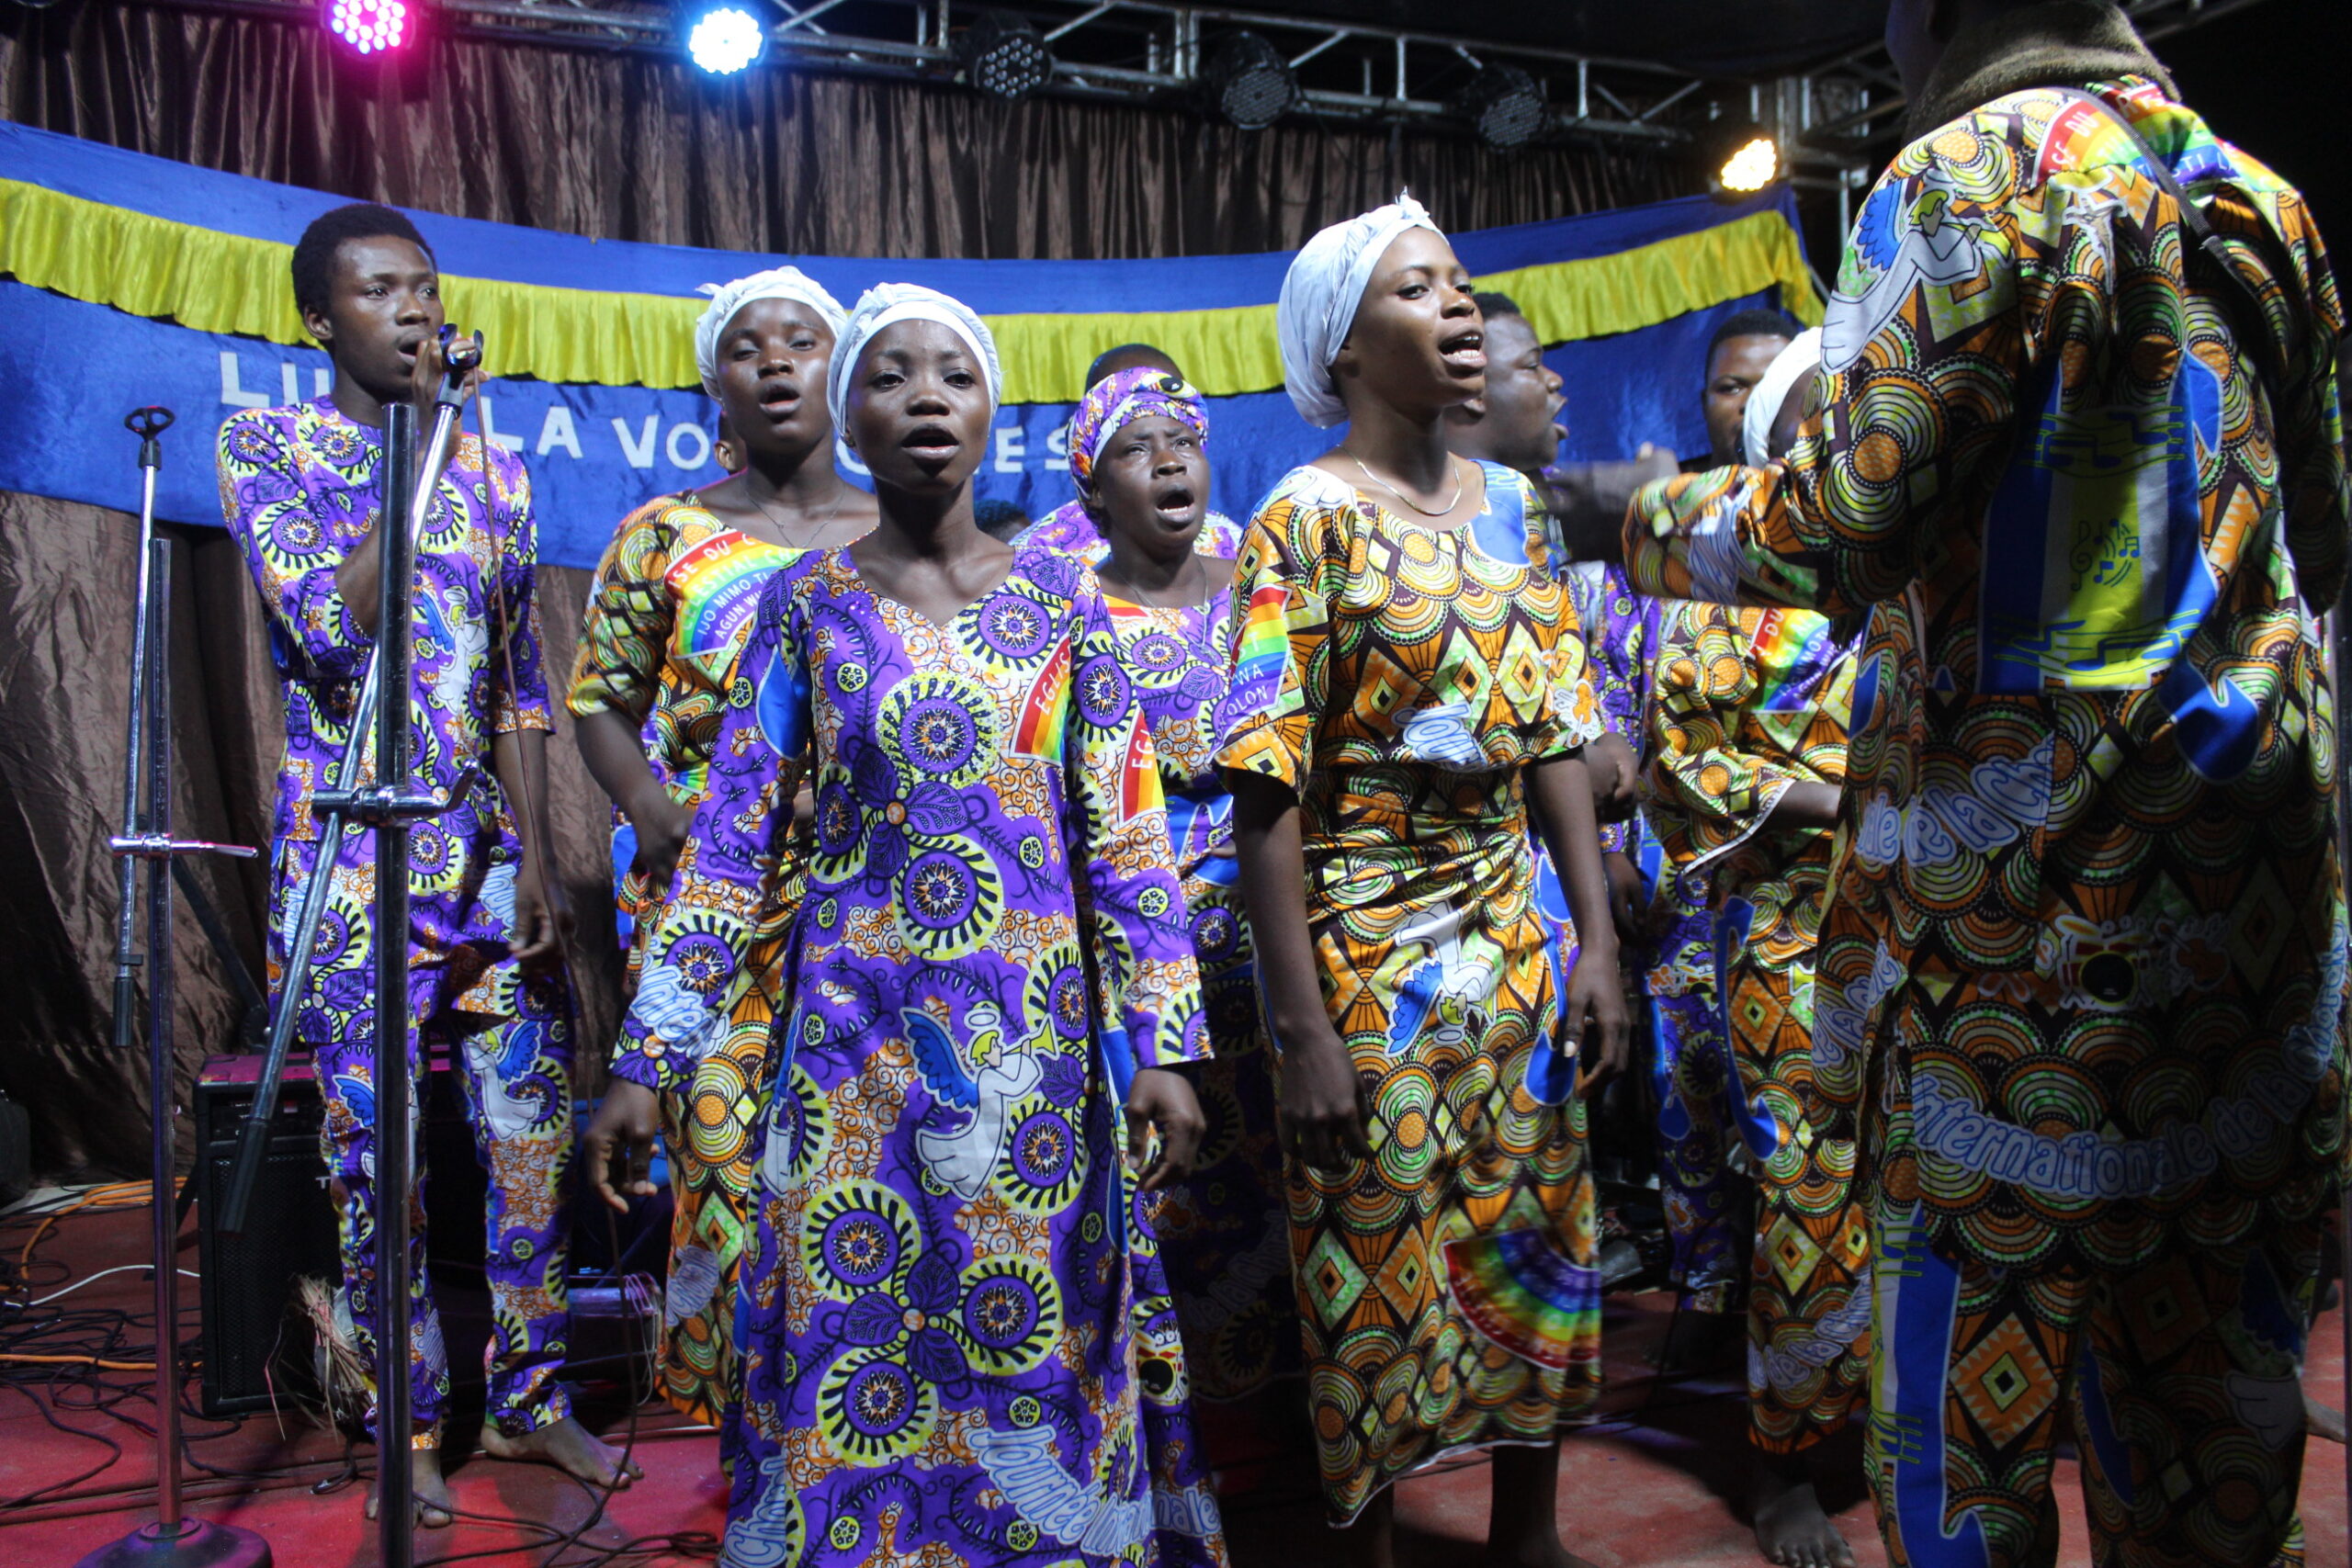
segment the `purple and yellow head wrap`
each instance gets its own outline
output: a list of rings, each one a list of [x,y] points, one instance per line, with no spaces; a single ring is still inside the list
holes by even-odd
[[[1157,367],[1138,367],[1116,372],[1087,389],[1069,423],[1068,446],[1071,477],[1081,500],[1091,493],[1091,477],[1102,449],[1118,431],[1136,419],[1155,415],[1170,417],[1189,426],[1204,445],[1208,433],[1208,420],[1202,396],[1178,377]]]

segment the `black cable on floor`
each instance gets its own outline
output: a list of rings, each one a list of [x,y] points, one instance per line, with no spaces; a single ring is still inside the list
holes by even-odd
[[[17,1301],[73,1281],[70,1265],[18,1257],[17,1248],[0,1245],[0,1353],[74,1358],[44,1363],[0,1362],[0,1389],[22,1393],[52,1429],[105,1447],[107,1457],[83,1471],[0,1503],[0,1528],[13,1521],[7,1516],[42,1509],[34,1518],[64,1517],[45,1510],[77,1502],[104,1502],[108,1511],[141,1507],[156,1490],[153,1481],[119,1487],[87,1487],[125,1458],[125,1443],[106,1432],[70,1424],[60,1412],[85,1414],[121,1425],[152,1445],[155,1427],[141,1407],[153,1405],[152,1382],[124,1382],[96,1362],[152,1360],[155,1352],[152,1313],[62,1305],[31,1308]],[[445,1568],[448,1564],[544,1551],[540,1568],[615,1568],[626,1560],[662,1553],[715,1561],[720,1540],[703,1530],[641,1536],[608,1548],[581,1548],[582,1538],[603,1521],[618,1487],[596,1485],[567,1475],[595,1500],[588,1517],[569,1532],[520,1517],[450,1509],[454,1519],[514,1529],[536,1540],[419,1559],[413,1568]],[[191,1502],[303,1486],[314,1495],[330,1495],[365,1478],[346,1435],[341,1457],[304,1460],[254,1471],[217,1465],[203,1459],[192,1445],[224,1439],[244,1429],[243,1420],[216,1421],[182,1395],[183,1417],[218,1429],[182,1432],[181,1460],[214,1482],[233,1484],[216,1493],[198,1482]],[[626,1382],[630,1412],[620,1463],[634,1463],[642,1404],[650,1394],[638,1377],[639,1357],[630,1355]],[[59,1217],[72,1206],[6,1215],[0,1226]],[[609,1254],[622,1259],[615,1218],[606,1215]],[[304,1473],[325,1464],[336,1467],[334,1474],[313,1481]]]

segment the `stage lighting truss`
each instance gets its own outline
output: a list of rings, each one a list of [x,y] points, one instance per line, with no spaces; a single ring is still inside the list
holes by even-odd
[[[1905,97],[1884,50],[1875,45],[1777,81],[1725,83],[1660,63],[1334,19],[1147,0],[1019,0],[1017,13],[975,0],[729,0],[750,7],[768,45],[789,50],[795,69],[934,81],[961,76],[977,90],[1009,98],[1039,92],[1113,101],[1200,103],[1230,40],[1246,33],[1260,40],[1204,107],[1262,122],[1286,75],[1292,95],[1283,106],[1324,119],[1473,131],[1498,146],[1554,140],[1645,147],[1702,158],[1723,119],[1753,119],[1773,135],[1780,174],[1803,188],[1837,189],[1843,206],[1890,154]],[[432,0],[435,28],[470,36],[681,51],[692,28],[670,0]],[[413,38],[425,0],[314,0],[332,29],[373,53]],[[2154,42],[2259,0],[2120,0],[2145,39]],[[236,0],[239,10],[301,15],[313,0]],[[220,0],[155,0],[193,8]]]
[[[1203,101],[1211,112],[1243,130],[1263,130],[1295,107],[1300,96],[1296,77],[1287,60],[1263,36],[1242,30],[1224,36],[1211,49],[1200,80]]]
[[[1481,65],[1469,84],[1453,99],[1453,109],[1469,123],[1486,145],[1503,150],[1521,147],[1537,138],[1546,127],[1548,112],[1541,88],[1529,73],[1510,65]]]
[[[1324,120],[1464,130],[1460,99],[1484,65],[1515,71],[1483,117],[1493,134],[1675,147],[1689,142],[1699,81],[1672,66],[1333,19],[1146,0],[1018,0],[1016,10],[967,0],[730,0],[761,17],[767,60],[787,53],[794,69],[933,81],[959,78],[976,91],[1009,100],[1044,92],[1098,100],[1194,105],[1237,126],[1265,126],[1287,112],[1306,111]],[[695,22],[676,0],[432,0],[435,28],[466,36],[686,52]],[[236,0],[242,9],[263,12],[299,8],[306,0]],[[354,5],[405,5],[413,21],[424,0],[350,0]],[[163,5],[216,5],[219,0],[156,0]]]
[[[758,61],[766,50],[765,0],[692,0],[680,7],[677,21],[689,62],[706,73],[723,76],[736,74]]]
[[[375,56],[399,50],[411,41],[415,19],[411,0],[319,0],[320,19],[328,32],[345,46],[362,56]]]
[[[1032,22],[1009,12],[990,10],[956,38],[954,51],[968,85],[987,96],[1012,102],[1028,97],[1046,85],[1053,77],[1056,60]]]

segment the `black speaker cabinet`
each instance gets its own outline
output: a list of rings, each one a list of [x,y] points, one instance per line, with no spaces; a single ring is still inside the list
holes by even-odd
[[[240,1127],[254,1098],[259,1055],[211,1057],[198,1076],[194,1093],[200,1281],[201,1408],[208,1416],[235,1416],[269,1408],[272,1387],[312,1392],[311,1335],[297,1305],[297,1283],[304,1275],[333,1280],[338,1271],[333,1207],[322,1185],[324,1168],[320,1147],[322,1100],[306,1059],[288,1063],[243,1234],[230,1236],[217,1229],[220,1198],[226,1190]]]
[[[28,1111],[0,1090],[0,1205],[12,1203],[24,1196],[30,1187],[30,1122]]]

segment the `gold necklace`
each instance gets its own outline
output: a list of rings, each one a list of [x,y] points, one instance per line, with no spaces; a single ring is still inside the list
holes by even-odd
[[[795,543],[790,537],[784,520],[754,493],[750,484],[747,471],[743,479],[743,491],[746,496],[775,526],[783,547],[790,549],[805,549],[814,547]],[[837,479],[837,489],[834,500],[825,514],[811,526],[811,533],[820,532],[835,518],[849,487]]]
[[[1460,505],[1466,481],[1454,465],[1455,458],[1449,454],[1449,469],[1455,474],[1456,483],[1454,494],[1444,508],[1434,510],[1425,507],[1394,485],[1379,478],[1352,451],[1346,453],[1366,479],[1390,492],[1414,511],[1427,517],[1442,517],[1450,515]]]

